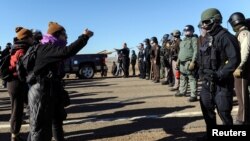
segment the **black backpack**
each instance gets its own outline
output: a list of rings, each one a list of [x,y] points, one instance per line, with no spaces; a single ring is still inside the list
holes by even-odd
[[[29,47],[29,48],[25,54],[25,55],[20,58],[17,63],[16,66],[18,77],[20,81],[25,81],[30,84],[32,84],[35,80],[36,82],[34,75],[33,69],[35,65],[36,56],[37,50],[39,45],[35,45],[31,47]]]
[[[12,76],[12,74],[9,69],[10,63],[11,53],[9,53],[1,57],[0,64],[0,78],[5,81],[9,80]]]

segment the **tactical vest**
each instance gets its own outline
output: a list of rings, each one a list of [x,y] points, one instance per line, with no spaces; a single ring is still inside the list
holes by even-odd
[[[212,71],[219,70],[217,69],[225,63],[225,60],[221,59],[226,57],[224,51],[220,50],[222,48],[217,47],[216,45],[218,42],[218,38],[223,35],[223,34],[227,32],[225,30],[221,30],[217,35],[213,37],[211,36],[207,36],[202,44],[202,45],[199,49],[199,55],[200,61],[199,59],[200,64],[199,68],[203,70],[205,69],[214,70]]]
[[[170,43],[171,44],[171,48],[169,52],[169,56],[170,56],[172,60],[176,61],[178,58],[178,54],[180,49],[179,44],[180,46],[181,39],[177,39],[179,40],[175,40]]]

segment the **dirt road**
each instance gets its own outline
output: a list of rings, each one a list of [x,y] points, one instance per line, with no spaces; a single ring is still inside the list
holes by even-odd
[[[133,77],[129,78],[99,78],[88,80],[66,80],[66,89],[70,92],[71,102],[72,103],[67,109],[68,115],[67,119],[64,123],[65,137],[70,141],[83,141],[87,140],[106,141],[171,141],[175,140],[182,141],[191,141],[205,132],[205,124],[200,109],[199,102],[188,103],[188,97],[174,97],[174,92],[168,91],[169,87],[154,83],[149,80],[145,80]],[[9,131],[10,104],[8,95],[5,89],[0,89],[0,141],[8,141],[10,136]],[[22,136],[26,137],[28,132],[28,124],[23,124],[22,129]],[[234,106],[233,115],[235,115],[236,108]]]

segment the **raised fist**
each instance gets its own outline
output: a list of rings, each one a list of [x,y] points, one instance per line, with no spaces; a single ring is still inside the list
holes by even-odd
[[[84,34],[88,36],[88,37],[92,37],[94,34],[91,30],[85,29]]]

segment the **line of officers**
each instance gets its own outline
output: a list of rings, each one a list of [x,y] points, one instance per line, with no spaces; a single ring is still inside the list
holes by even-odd
[[[191,25],[186,25],[183,31],[185,36],[183,40],[180,37],[182,33],[178,30],[174,30],[171,34],[171,39],[169,34],[165,34],[162,39],[162,46],[159,45],[156,37],[152,37],[151,39],[145,39],[143,45],[141,42],[140,44],[138,56],[138,64],[140,73],[139,78],[146,78],[147,80],[151,79],[155,83],[159,83],[161,78],[163,78],[162,85],[170,85],[171,87],[170,91],[178,91],[175,95],[177,97],[186,96],[188,81],[191,89],[191,94],[189,100],[190,102],[194,102],[198,100],[197,97],[197,90],[198,68],[196,63],[197,61],[197,55],[198,37],[194,33],[194,27]],[[144,49],[144,43],[146,48]]]
[[[138,77],[149,80],[151,79],[155,83],[159,83],[161,78],[163,78],[162,84],[165,85],[169,84],[171,87],[170,91],[177,91],[175,95],[177,97],[187,96],[187,88],[189,83],[191,91],[189,101],[194,102],[198,100],[197,95],[197,83],[199,78],[202,82],[202,87],[200,93],[200,104],[206,124],[210,126],[216,125],[216,120],[215,107],[223,123],[228,125],[237,124],[249,124],[250,117],[249,114],[249,81],[250,75],[249,71],[250,67],[250,63],[249,54],[250,46],[249,19],[245,19],[245,17],[242,13],[238,12],[233,13],[228,20],[236,34],[234,36],[226,29],[221,26],[222,20],[222,16],[219,10],[215,8],[209,8],[201,13],[201,20],[198,26],[201,33],[199,37],[194,33],[194,27],[191,25],[186,25],[183,30],[184,38],[180,39],[181,33],[179,30],[175,30],[171,33],[172,37],[167,34],[164,35],[162,39],[162,45],[160,46],[156,37],[152,37],[151,39],[145,39],[144,42],[139,44],[138,63],[140,73]],[[234,122],[231,113],[233,105],[233,95],[236,94],[239,106],[238,113]]]

